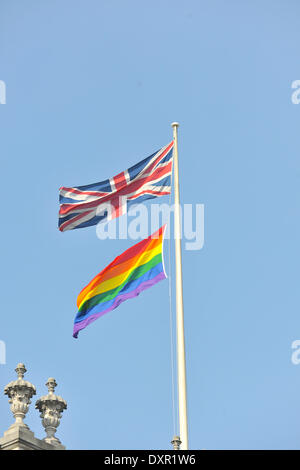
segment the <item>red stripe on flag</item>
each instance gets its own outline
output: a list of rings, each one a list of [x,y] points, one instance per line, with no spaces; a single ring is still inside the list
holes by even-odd
[[[89,195],[102,197],[108,194],[107,192],[93,191],[81,191],[74,188],[61,187],[59,191],[63,190],[67,192],[70,192],[79,195],[84,196],[82,197]],[[64,197],[66,197],[65,195]]]
[[[125,176],[125,172],[121,172],[121,173],[117,175],[113,178],[114,182],[116,191],[117,190],[121,189],[125,185],[127,184]]]

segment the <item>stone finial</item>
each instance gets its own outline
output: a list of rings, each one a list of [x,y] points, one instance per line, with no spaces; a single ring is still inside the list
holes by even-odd
[[[48,391],[48,395],[42,397],[36,401],[35,408],[39,410],[43,425],[45,429],[47,436],[43,440],[48,443],[53,445],[57,445],[61,444],[59,439],[55,435],[58,426],[59,426],[62,413],[67,408],[67,404],[65,400],[58,396],[54,394],[55,388],[57,384],[54,378],[49,378],[46,384]]]
[[[23,379],[24,375],[27,371],[24,364],[20,363],[19,362],[15,370],[16,374],[17,372],[18,378],[19,379]]]
[[[57,385],[57,384],[54,378],[49,378],[46,384],[46,385],[48,389],[49,394],[54,393],[55,389]]]
[[[34,385],[27,381],[23,379],[26,369],[24,364],[19,363],[15,370],[18,376],[18,379],[7,384],[4,389],[4,393],[9,397],[9,401],[11,410],[15,418],[15,422],[10,427],[10,428],[22,427],[28,429],[28,427],[23,421],[28,411],[32,396],[36,394],[36,390]]]
[[[173,444],[173,449],[176,450],[180,450],[181,441],[179,436],[174,436],[172,441],[171,442],[172,446]]]

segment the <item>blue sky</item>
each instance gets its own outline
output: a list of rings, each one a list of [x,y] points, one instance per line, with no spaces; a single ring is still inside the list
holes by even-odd
[[[76,340],[71,336],[77,295],[83,286],[115,257],[134,242],[128,240],[100,241],[96,236],[95,227],[63,233],[57,230],[58,187],[99,182],[136,163],[172,140],[171,121],[180,121],[179,150],[182,203],[205,204],[205,243],[202,251],[183,251],[183,279],[185,314],[190,448],[199,449],[300,449],[300,366],[291,364],[292,342],[300,338],[299,291],[300,180],[299,137],[300,107],[291,103],[291,83],[299,78],[300,4],[296,1],[190,1],[98,1],[94,0],[0,1],[0,77],[7,85],[6,105],[0,105],[2,224],[1,233],[1,318],[0,339],[7,344],[7,364],[0,366],[0,389],[15,377],[14,368],[21,360],[28,368],[27,378],[36,385],[39,397],[46,392],[45,380],[53,375],[58,383],[57,392],[69,402],[57,435],[69,449],[167,449],[173,434],[172,415],[168,284],[166,280],[92,324]],[[13,422],[6,396],[0,399],[1,433]],[[26,421],[38,437],[44,436],[37,412],[32,404]]]

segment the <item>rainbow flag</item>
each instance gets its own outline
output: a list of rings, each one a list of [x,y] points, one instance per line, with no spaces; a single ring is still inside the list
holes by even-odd
[[[86,286],[80,293],[77,299],[78,312],[74,324],[73,336],[77,338],[79,331],[83,329],[98,318],[117,307],[126,300],[137,296],[144,290],[154,285],[167,277],[164,270],[162,248],[163,250],[163,237],[166,225],[159,229],[159,230],[140,242],[133,246],[117,257]]]

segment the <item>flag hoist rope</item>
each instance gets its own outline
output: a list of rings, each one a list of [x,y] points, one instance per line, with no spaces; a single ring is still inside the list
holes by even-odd
[[[175,436],[177,432],[178,426],[178,410],[175,404],[175,364],[174,360],[175,352],[174,344],[173,323],[172,295],[172,275],[171,252],[171,237],[169,234],[168,253],[168,267],[169,301],[169,311],[170,333],[170,355],[171,365],[172,399],[172,407],[173,429],[173,435]],[[172,191],[170,191],[169,200],[169,205],[171,208],[172,198]],[[171,175],[171,183],[170,185],[172,189],[172,172]]]
[[[183,302],[182,279],[181,241],[180,199],[179,194],[179,181],[178,158],[178,151],[177,136],[179,123],[173,121],[172,125],[173,129],[174,151],[174,225],[175,247],[176,273],[176,320],[177,342],[177,362],[178,390],[179,422],[181,446],[180,445],[181,450],[188,450],[188,436],[187,413],[186,382],[185,340],[184,335],[184,315]]]

